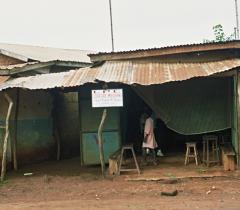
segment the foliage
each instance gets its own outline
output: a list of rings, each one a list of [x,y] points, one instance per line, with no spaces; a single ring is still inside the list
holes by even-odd
[[[223,28],[221,24],[220,24],[213,26],[214,36],[215,34],[215,39],[217,42],[221,41],[225,41],[226,37],[225,39],[226,36],[223,30]]]
[[[210,40],[206,39],[203,40],[204,43],[215,42],[222,42],[227,41],[234,40],[234,34],[230,34],[229,36],[226,35],[223,29],[223,26],[220,24],[218,24],[212,27],[215,38],[214,40]]]

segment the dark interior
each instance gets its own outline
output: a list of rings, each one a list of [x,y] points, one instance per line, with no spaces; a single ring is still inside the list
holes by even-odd
[[[174,131],[169,129],[161,119],[155,119],[155,137],[158,144],[164,154],[175,153],[183,153],[186,151],[186,147],[185,142],[197,142],[198,148],[201,152],[202,148],[202,139],[203,135],[217,135],[220,140],[224,140],[226,142],[231,142],[231,129],[227,129],[225,130],[212,133],[201,134],[197,135],[182,135]],[[135,92],[131,87],[124,87],[125,91],[125,99],[124,116],[121,117],[126,119],[122,119],[122,124],[124,133],[123,134],[123,139],[124,143],[133,143],[137,154],[141,154],[141,148],[143,137],[140,131],[140,119],[141,115],[147,107],[150,109],[144,101]]]

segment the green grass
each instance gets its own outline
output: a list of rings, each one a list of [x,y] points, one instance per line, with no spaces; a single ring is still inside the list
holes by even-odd
[[[198,168],[197,171],[199,173],[206,173],[207,171],[207,169],[202,168]]]
[[[0,181],[0,187],[1,187],[7,184],[9,182],[6,180],[2,181]]]
[[[171,179],[176,179],[176,175],[175,175],[171,173],[167,173],[165,174],[164,175],[164,176],[169,177]]]

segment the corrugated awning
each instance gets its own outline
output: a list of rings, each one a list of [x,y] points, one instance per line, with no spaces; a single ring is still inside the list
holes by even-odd
[[[228,59],[230,60],[215,61],[211,62],[187,63],[165,63],[144,61],[109,61],[105,63],[101,66],[96,68],[97,72],[96,79],[100,81],[109,82],[116,82],[130,84],[150,85],[157,84],[161,84],[173,81],[181,81],[196,77],[202,77],[209,76],[214,74],[223,72],[240,66],[240,59]]]
[[[227,59],[229,60],[193,63],[163,63],[151,61],[107,61],[101,66],[90,68],[82,68],[78,70],[73,70],[68,72],[45,74],[27,77],[23,77],[10,80],[1,85],[0,86],[0,90],[11,88],[40,89],[48,89],[62,87],[64,88],[80,86],[86,83],[93,83],[97,81],[111,82],[122,83],[132,85],[132,84],[147,85],[161,84],[173,81],[181,81],[197,77],[204,77],[230,70],[240,66],[240,59]]]
[[[64,83],[64,79],[66,75],[69,72],[62,72],[64,73],[59,73],[45,74],[33,76],[23,77],[18,78],[7,81],[4,84],[0,85],[0,90],[3,90],[11,88],[20,88],[33,90],[38,89],[50,89],[58,87],[62,87],[62,86]]]

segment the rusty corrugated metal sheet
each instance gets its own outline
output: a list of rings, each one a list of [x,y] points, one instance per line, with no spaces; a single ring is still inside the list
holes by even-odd
[[[145,61],[109,61],[100,66],[92,68],[82,68],[78,70],[74,70],[67,72],[45,74],[27,77],[23,77],[10,80],[1,85],[0,86],[0,90],[11,88],[24,88],[33,90],[38,89],[47,89],[63,87],[63,88],[80,86],[87,83],[93,83],[97,81],[111,82],[122,83],[131,85],[132,84],[148,85],[161,84],[173,81],[181,81],[196,77],[204,77],[230,70],[240,66],[240,59],[230,59],[221,61],[194,63],[165,63]]]
[[[212,62],[190,63],[167,63],[151,62],[147,61],[143,62],[131,61],[109,61],[104,64],[100,67],[96,67],[97,71],[96,79],[101,81],[108,82],[117,82],[129,84],[136,84],[145,85],[160,84],[172,81],[180,81],[185,80],[196,77],[201,77],[213,75],[213,74],[223,72],[240,66],[240,59],[228,59],[230,60],[216,61]]]
[[[141,49],[131,50],[127,51],[109,52],[102,52],[91,54],[89,54],[90,58],[91,58],[92,62],[100,61],[113,60],[117,60],[128,59],[139,58],[157,56],[174,54],[191,52],[210,51],[216,50],[233,49],[240,49],[240,41],[238,40],[233,40],[231,41],[217,42],[203,43],[199,43],[180,45],[167,46],[155,48]]]
[[[97,73],[97,69],[95,68],[84,68],[77,70],[73,70],[69,72],[68,73],[65,78],[64,82],[63,83],[63,87],[71,87],[78,86],[82,85],[86,83],[94,83]]]
[[[9,76],[0,76],[0,86],[2,84],[9,79]]]
[[[229,40],[231,41],[214,42],[200,43],[184,44],[176,45],[172,45],[160,47],[156,47],[144,49],[126,50],[125,51],[107,52],[90,53],[89,56],[99,55],[112,54],[122,54],[138,52],[147,51],[157,50],[173,48],[184,47],[197,47],[202,46],[221,45],[232,43],[239,43],[239,40]]]

